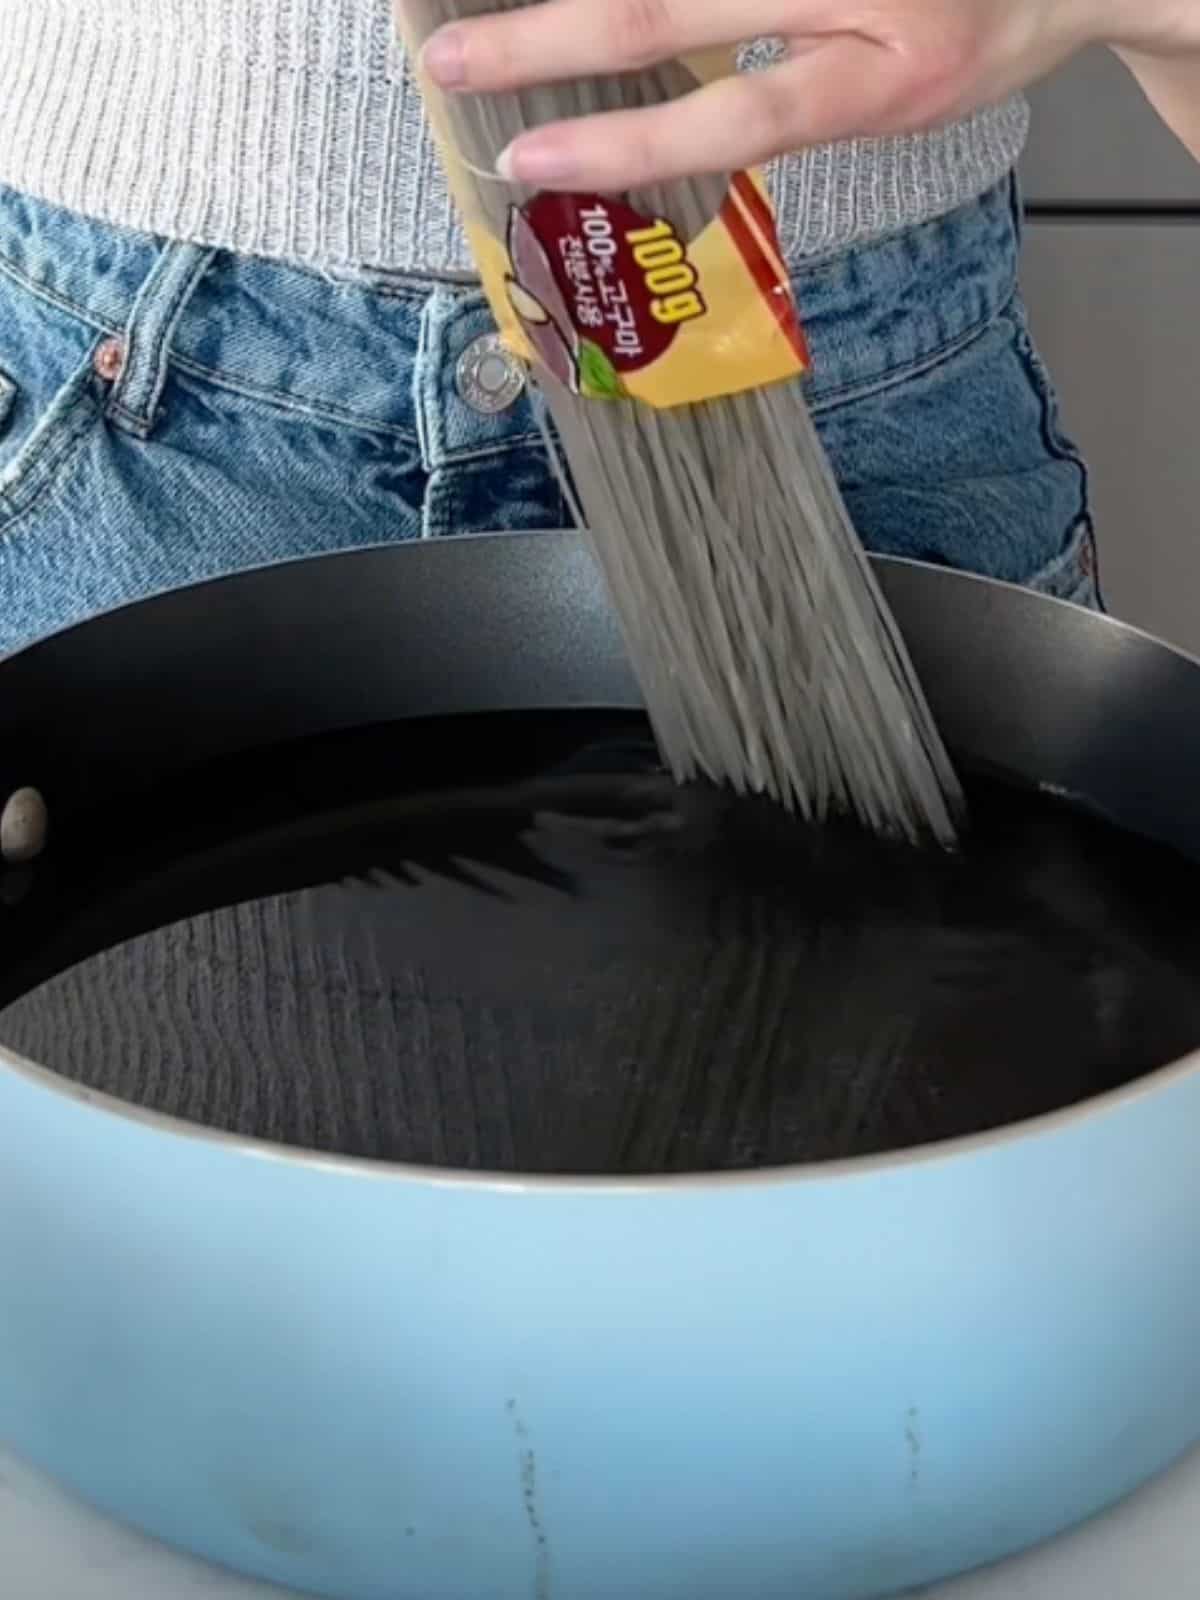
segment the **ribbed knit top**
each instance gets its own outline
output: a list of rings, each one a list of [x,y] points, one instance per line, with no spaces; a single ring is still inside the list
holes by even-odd
[[[329,267],[458,274],[470,269],[466,246],[393,22],[389,0],[0,0],[0,182],[114,224],[257,255]],[[1028,110],[1018,98],[928,135],[838,144],[781,160],[771,172],[784,250],[791,261],[829,252],[950,210],[992,186],[1016,160],[1025,136]]]

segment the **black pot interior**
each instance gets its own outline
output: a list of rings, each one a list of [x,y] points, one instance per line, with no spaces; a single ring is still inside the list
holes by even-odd
[[[94,1088],[197,1122],[305,1148],[462,1168],[591,1174],[736,1169],[901,1149],[1022,1119],[1088,1097],[1160,1066],[1200,1044],[1200,940],[1188,904],[1196,736],[1200,667],[1105,619],[977,580],[886,562],[880,570],[940,719],[972,785],[972,836],[958,859],[881,846],[845,824],[807,831],[760,804],[674,788],[661,774],[595,571],[575,538],[535,535],[355,553],[255,573],[129,608],[38,646],[0,667],[0,763],[9,789],[32,782],[45,792],[55,831],[44,859],[0,881],[0,1043]],[[1120,828],[1038,793],[1039,784],[1077,796]]]

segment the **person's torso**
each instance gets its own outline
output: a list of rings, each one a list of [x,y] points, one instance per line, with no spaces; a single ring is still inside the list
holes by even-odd
[[[439,275],[470,272],[469,254],[392,20],[390,0],[0,0],[0,182],[79,212],[157,235],[209,244],[242,253],[333,268]],[[1017,98],[932,134],[821,147],[777,162],[770,172],[784,254],[793,265],[946,213],[986,191],[1013,165],[1024,141],[1028,110]]]

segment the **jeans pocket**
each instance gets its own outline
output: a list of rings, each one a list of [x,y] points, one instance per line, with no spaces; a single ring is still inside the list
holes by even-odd
[[[1024,303],[1018,297],[1009,308],[1015,327],[1015,350],[1025,369],[1028,381],[1040,408],[1043,442],[1048,455],[1061,462],[1068,462],[1077,469],[1081,478],[1081,496],[1086,511],[1088,500],[1088,484],[1086,464],[1078,446],[1064,429],[1058,395],[1050,375],[1033,340]]]
[[[1028,587],[1042,593],[1097,611],[1105,610],[1099,584],[1095,539],[1090,517],[1082,517],[1072,531],[1065,549],[1029,580]]]
[[[1079,514],[1066,533],[1062,551],[1030,580],[1030,586],[1093,609],[1103,610],[1094,521],[1091,510],[1090,481],[1086,460],[1077,444],[1063,426],[1057,390],[1032,338],[1023,304],[1018,304],[1016,347],[1041,408],[1043,440],[1048,457],[1076,471],[1079,484]]]
[[[82,319],[35,294],[0,270],[0,531],[6,530],[59,481],[87,432],[100,421],[105,381],[97,372],[97,354],[104,342],[102,333]]]
[[[1086,474],[1080,454],[1061,429],[1054,392],[1028,337],[1022,304],[1014,298],[977,337],[939,363],[892,386],[821,414],[817,420],[861,538],[873,550],[1026,585],[1064,553],[1077,527],[1090,524]]]

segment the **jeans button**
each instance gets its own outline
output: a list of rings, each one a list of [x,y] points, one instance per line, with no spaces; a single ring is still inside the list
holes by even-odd
[[[461,398],[475,411],[484,415],[495,415],[506,411],[521,397],[526,385],[526,375],[522,363],[508,351],[498,333],[490,333],[475,339],[462,354],[456,367],[456,385]]]

